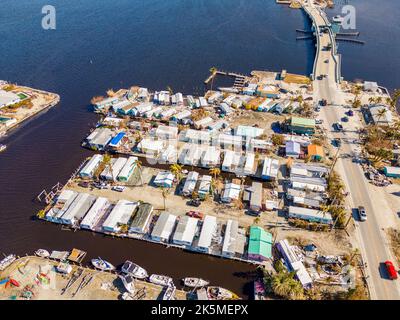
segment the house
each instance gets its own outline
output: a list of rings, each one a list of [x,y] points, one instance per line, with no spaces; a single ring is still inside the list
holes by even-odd
[[[233,111],[230,106],[223,102],[223,103],[220,104],[219,107],[221,114],[226,115],[228,115],[232,113]]]
[[[199,179],[198,195],[200,199],[204,199],[206,196],[210,194],[211,185],[212,177],[208,175],[204,175]]]
[[[262,97],[275,98],[279,98],[279,91],[278,87],[271,85],[259,85],[255,93],[260,96]]]
[[[151,217],[152,217],[153,207],[151,204],[147,203],[140,203],[132,220],[130,224],[129,231],[129,233],[145,234],[147,231]]]
[[[228,220],[226,224],[225,229],[224,238],[222,248],[222,256],[231,258],[236,256],[243,257],[246,240],[245,234],[240,230],[238,220]]]
[[[196,106],[194,97],[192,95],[188,95],[187,98],[187,100],[188,106],[192,108]]]
[[[64,189],[56,198],[55,204],[54,205],[46,214],[46,220],[56,223],[62,223],[61,218],[63,214],[67,211],[70,206],[74,201],[78,195],[78,193],[74,191]]]
[[[265,158],[263,164],[262,172],[261,174],[261,178],[264,180],[276,180],[278,176],[279,168],[279,161],[276,159],[269,158]]]
[[[390,125],[393,121],[393,116],[391,110],[386,106],[381,104],[377,104],[369,107],[369,110],[374,123],[378,125]]]
[[[249,83],[245,88],[244,86],[242,93],[243,91],[243,94],[252,96],[253,95],[255,94],[257,88],[257,84],[255,83]]]
[[[175,177],[170,171],[162,171],[158,173],[154,180],[154,184],[158,187],[171,188],[173,184]]]
[[[220,150],[214,146],[203,146],[205,147],[201,157],[201,161],[200,162],[202,167],[206,168],[210,168],[214,167],[219,166],[220,162]]]
[[[395,178],[400,178],[400,167],[386,166],[385,166],[383,170],[384,174],[388,177]]]
[[[148,101],[148,100],[150,96],[149,92],[147,88],[140,87],[138,90],[136,99],[143,102]]]
[[[307,151],[309,157],[310,155],[311,160],[317,161],[321,161],[323,159],[324,155],[323,147],[319,145],[313,144],[309,144]]]
[[[0,109],[17,103],[21,101],[21,99],[17,94],[10,91],[0,90]]]
[[[96,129],[86,138],[87,145],[91,148],[97,150],[104,150],[107,145],[110,141],[113,138],[114,134],[112,130],[108,128],[101,127]]]
[[[137,103],[135,104],[128,100],[122,100],[115,103],[113,104],[112,109],[113,109],[115,113],[117,113],[121,115],[128,115],[132,114],[132,111]]]
[[[255,154],[253,153],[248,152],[244,154],[244,164],[242,172],[243,175],[252,175],[256,173],[256,169]]]
[[[93,178],[93,176],[99,166],[103,160],[103,155],[97,154],[90,158],[90,159],[80,171],[79,174],[81,178]]]
[[[185,119],[186,119],[190,118],[191,114],[191,111],[189,110],[184,110],[176,114],[172,117],[172,120],[176,122],[181,122]]]
[[[119,99],[118,97],[109,97],[105,99],[94,104],[95,111],[96,110],[101,110],[110,107],[115,104],[118,103]]]
[[[206,97],[199,97],[200,107],[203,108],[207,107],[208,105],[208,103],[206,99],[204,98]]]
[[[139,203],[126,200],[119,200],[106,219],[102,225],[102,229],[107,232],[116,233],[120,231],[122,226],[127,226]]]
[[[250,100],[245,102],[244,105],[245,109],[250,110],[258,111],[262,111],[262,107],[259,107],[267,100],[264,98],[260,97],[256,97]]]
[[[162,242],[169,242],[169,239],[173,231],[177,217],[176,215],[171,214],[167,212],[162,212],[159,216],[157,220],[151,233],[151,239],[155,241]]]
[[[217,220],[215,216],[206,215],[202,224],[200,235],[197,243],[196,250],[197,250],[201,252],[208,253],[210,252],[212,240],[217,231]]]
[[[234,172],[238,171],[238,169],[241,157],[241,153],[236,152],[231,150],[225,150],[224,153],[224,157],[221,169],[222,169],[222,171],[230,172],[234,173]]]
[[[140,152],[148,155],[155,156],[159,155],[163,150],[165,145],[165,141],[161,140],[156,140],[149,138],[143,138],[139,143],[137,147]]]
[[[374,93],[378,92],[379,88],[378,84],[376,83],[378,82],[364,81],[363,88],[366,91],[374,92]]]
[[[263,129],[255,127],[239,125],[235,130],[235,135],[240,136],[241,136],[247,139],[256,138],[262,135],[263,135],[264,131]]]
[[[144,117],[146,113],[151,112],[154,106],[153,103],[149,102],[145,102],[137,105],[133,108],[131,112],[134,116],[139,117]]]
[[[222,98],[223,97],[223,93],[219,91],[215,91],[217,92],[213,92],[208,98],[208,103],[212,104],[216,102]]]
[[[318,210],[300,207],[293,206],[289,206],[288,213],[288,217],[291,218],[299,219],[304,220],[311,222],[316,222],[326,224],[332,224],[333,222],[331,214],[327,212],[325,212]]]
[[[209,125],[208,124],[208,129],[213,132],[218,131],[222,129],[228,128],[229,124],[227,121],[221,119],[214,122]]]
[[[211,140],[211,135],[209,131],[202,131],[189,129],[184,132],[183,132],[181,136],[181,140],[187,142],[194,144],[210,144]]]
[[[176,127],[169,126],[163,125],[159,125],[157,128],[155,133],[158,138],[161,139],[168,140],[173,139],[177,139],[178,135],[178,128]]]
[[[241,187],[240,185],[233,183],[227,183],[225,186],[225,188],[223,194],[221,198],[221,201],[225,203],[229,203],[233,201],[234,200],[238,200],[240,195]]]
[[[178,112],[175,108],[164,109],[160,114],[159,117],[164,120],[169,120],[172,116]]]
[[[117,180],[122,182],[126,182],[129,180],[135,169],[137,164],[138,158],[134,156],[130,156],[132,157],[129,157],[122,168],[117,177]]]
[[[172,163],[176,163],[177,161],[178,152],[175,144],[168,144],[167,148],[164,149],[161,153],[159,157],[160,164],[161,163],[165,163],[163,164]]]
[[[110,170],[110,166],[107,165],[105,169],[101,172],[100,177],[105,180],[112,180],[116,181],[117,178],[122,169],[125,165],[127,161],[127,159],[122,157],[118,158],[112,158],[111,161],[111,168]]]
[[[185,183],[183,187],[182,194],[185,196],[191,196],[195,189],[199,175],[197,172],[193,171],[189,172],[186,178]]]
[[[301,153],[301,147],[299,143],[294,141],[287,141],[285,144],[285,153],[287,157],[298,158],[300,157]]]
[[[116,149],[122,144],[123,140],[123,139],[126,135],[126,133],[124,132],[120,132],[115,136],[114,136],[108,144],[108,147],[112,149]]]
[[[102,124],[108,126],[119,127],[124,120],[125,119],[114,117],[107,117],[103,119]]]
[[[194,166],[198,166],[203,153],[203,149],[198,145],[194,144],[187,144],[181,149],[180,154],[178,160],[178,162],[185,165]]]
[[[302,261],[302,257],[294,250],[292,246],[289,245],[288,241],[285,239],[278,242],[276,246],[279,252],[283,258],[287,266],[289,271],[295,272],[297,280],[299,280],[303,287],[308,289],[311,288],[313,282]]]
[[[213,145],[220,147],[224,149],[228,149],[237,151],[241,151],[242,149],[243,141],[242,136],[238,136],[224,133],[221,133],[213,139]]]
[[[206,127],[215,121],[210,117],[206,117],[199,120],[195,121],[194,122],[194,127],[197,129],[201,129],[208,128]]]
[[[90,230],[94,230],[96,226],[99,222],[101,218],[105,215],[110,205],[110,203],[107,198],[102,197],[98,197],[81,222],[80,225],[81,228]]]
[[[298,117],[291,117],[289,127],[288,129],[293,133],[311,135],[315,133],[315,119],[311,119]]]
[[[79,193],[77,196],[62,216],[61,218],[61,222],[68,225],[74,225],[78,222],[82,220],[85,215],[89,210],[94,203],[96,199],[95,195],[91,195],[86,193]]]
[[[246,145],[246,149],[249,151],[256,153],[265,153],[273,147],[273,146],[272,142],[265,140],[258,139],[252,138],[248,144]]]
[[[179,220],[172,239],[172,243],[179,245],[187,246],[187,247],[191,246],[194,238],[197,231],[197,227],[199,219],[187,216],[181,216],[180,215]]]
[[[254,212],[258,212],[262,210],[263,196],[263,187],[262,183],[253,181],[252,184],[250,198],[250,210]]]
[[[248,246],[248,259],[256,261],[264,261],[272,258],[272,246],[273,242],[271,233],[267,232],[262,228],[258,226],[251,226],[250,229],[249,239]]]
[[[292,188],[299,190],[305,190],[317,192],[325,192],[326,190],[327,184],[325,179],[323,178],[308,177],[296,176],[291,176],[290,178],[290,182],[292,186]]]

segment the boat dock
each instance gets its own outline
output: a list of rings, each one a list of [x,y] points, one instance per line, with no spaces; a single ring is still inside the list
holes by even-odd
[[[213,79],[218,75],[227,76],[235,78],[234,86],[232,87],[236,88],[240,88],[243,87],[248,78],[246,75],[234,72],[231,72],[219,70],[214,70],[210,75],[204,82],[206,85]]]

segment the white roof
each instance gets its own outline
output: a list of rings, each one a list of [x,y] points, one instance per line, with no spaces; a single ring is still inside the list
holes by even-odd
[[[128,158],[118,175],[117,178],[118,179],[122,177],[123,178],[128,178],[129,176],[132,172],[136,165],[136,160],[137,162],[138,158],[134,156],[132,156]]]
[[[279,169],[279,161],[276,159],[269,158],[265,158],[263,166],[262,174],[263,176],[267,176],[275,178],[277,177]]]
[[[178,128],[176,127],[169,126],[163,125],[161,125],[157,127],[156,131],[156,135],[159,137],[165,137],[163,136],[172,137],[176,137],[178,133]]]
[[[6,106],[17,102],[21,100],[18,95],[12,92],[4,91],[5,90],[0,90],[0,107],[2,106]]]
[[[221,145],[231,145],[241,147],[242,145],[242,140],[243,140],[242,136],[233,135],[229,134],[222,133],[218,135],[218,143]]]
[[[110,204],[107,198],[101,197],[99,197],[95,202],[88,212],[85,216],[80,225],[92,229],[99,220],[101,217],[101,215],[105,213],[105,210],[109,205]]]
[[[180,112],[173,117],[178,120],[183,120],[181,119],[187,118],[191,116],[191,111],[189,110],[184,110]]]
[[[205,117],[205,118],[195,121],[194,124],[196,127],[205,126],[213,122],[214,120],[210,117]]]
[[[185,183],[183,187],[183,193],[191,193],[194,191],[198,178],[199,174],[197,173],[199,172],[191,171],[187,176]]]
[[[387,166],[383,167],[385,168],[387,174],[391,174],[400,175],[400,167]]]
[[[116,231],[119,224],[127,224],[139,203],[126,200],[119,200],[103,224],[103,228]]]
[[[201,231],[197,247],[205,248],[209,248],[211,244],[213,236],[213,235],[216,231],[217,227],[217,220],[215,216],[206,215],[203,222]]]
[[[392,113],[390,109],[387,106],[383,105],[374,105],[370,107],[370,111],[372,116],[375,123],[384,123],[389,124],[387,123],[392,123],[393,119]],[[382,115],[381,115],[378,113],[382,111],[380,110],[386,110],[386,112]]]
[[[225,185],[225,187],[222,199],[227,200],[234,200],[239,199],[240,192],[241,188],[240,185],[238,185],[233,183],[229,183]]]
[[[225,232],[225,236],[223,242],[222,252],[233,253],[235,253],[235,243],[237,239],[238,235],[238,221],[236,220],[228,220],[226,226]]]
[[[210,189],[211,185],[212,177],[208,175],[203,175],[200,179],[199,190],[198,188],[199,193],[208,193]]]
[[[239,125],[235,130],[235,134],[241,136],[249,137],[254,138],[262,135],[264,131],[263,129],[249,126],[245,126]]]
[[[289,217],[299,217],[297,216],[305,217],[321,219],[324,219],[332,221],[332,217],[330,213],[324,212],[320,210],[311,209],[302,207],[293,206],[289,206]]]
[[[97,154],[96,154],[89,160],[80,172],[80,175],[91,176],[94,171],[98,166],[103,159],[103,155]]]
[[[85,193],[80,193],[62,216],[61,218],[64,223],[70,224],[74,223],[74,221],[82,219],[87,212],[95,201],[96,197],[92,195]]]
[[[138,145],[138,148],[143,152],[149,151],[152,152],[160,152],[164,147],[164,141],[162,140],[155,140],[148,138],[143,138]]]
[[[202,160],[201,160],[203,165],[216,164],[218,164],[220,161],[220,150],[213,146],[210,146],[206,147],[205,151],[202,156]]]
[[[158,185],[167,183],[168,184],[172,184],[175,177],[170,171],[162,171],[158,173],[154,180],[154,184]]]
[[[249,174],[253,173],[254,169],[255,159],[255,154],[251,153],[246,153],[245,157],[244,172]]]
[[[151,236],[154,237],[160,238],[163,240],[168,240],[172,233],[175,223],[177,216],[169,213],[167,212],[162,212],[158,218],[156,223],[152,231]]]
[[[126,163],[127,161],[127,159],[122,157],[120,158],[112,158],[111,163],[111,171],[108,165],[106,167],[101,174],[102,177],[108,180],[114,179],[118,179],[117,178],[120,172]]]
[[[209,131],[202,131],[190,129],[188,129],[183,136],[185,140],[190,141],[202,141],[209,142],[211,139],[211,135]]]
[[[187,243],[192,243],[197,229],[197,225],[199,220],[195,218],[187,216],[181,216],[178,223],[173,237],[173,242],[177,241]]]

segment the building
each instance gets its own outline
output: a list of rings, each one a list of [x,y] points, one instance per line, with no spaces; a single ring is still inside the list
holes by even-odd
[[[80,225],[81,228],[90,230],[94,230],[96,226],[99,222],[101,218],[105,215],[110,205],[109,200],[103,197],[100,197],[96,199],[96,200],[81,222]]]
[[[250,141],[250,143],[246,145],[246,148],[248,151],[260,153],[265,153],[273,147],[273,146],[272,142],[264,140],[252,138]]]
[[[204,175],[199,179],[198,195],[200,199],[204,199],[206,196],[210,194],[211,185],[212,177],[208,175]]]
[[[279,161],[276,159],[269,158],[265,158],[263,164],[262,172],[261,174],[261,178],[264,180],[276,180],[278,176],[279,168]]]
[[[107,232],[116,233],[120,231],[122,226],[127,226],[134,212],[138,206],[139,203],[126,200],[119,200],[106,219],[102,225],[102,229]]]
[[[253,181],[252,184],[250,198],[250,210],[256,212],[258,212],[262,210],[263,191],[263,187],[262,183]]]
[[[109,148],[111,148],[115,149],[119,147],[122,144],[123,140],[123,139],[126,135],[126,133],[124,132],[119,132],[117,135],[112,138],[108,145]]]
[[[243,257],[246,240],[245,234],[240,230],[238,220],[228,220],[226,224],[225,229],[224,238],[222,248],[222,256],[231,258],[236,256]]]
[[[237,151],[241,151],[242,149],[243,144],[243,140],[241,136],[238,136],[224,133],[220,133],[217,137],[213,139],[213,145],[220,147],[223,149],[233,150]]]
[[[213,238],[217,231],[217,220],[215,216],[206,215],[202,224],[201,232],[198,241],[196,248],[196,250],[206,253],[209,253],[210,251]]]
[[[119,157],[121,158],[112,158],[111,163],[111,168],[110,170],[110,166],[107,166],[100,175],[101,178],[105,180],[111,180],[116,181],[118,176],[123,168],[127,162],[127,158]]]
[[[198,219],[192,217],[186,216],[180,216],[179,219],[178,223],[173,236],[172,243],[179,245],[190,246],[191,246],[194,238],[197,231]]]
[[[176,146],[177,145],[169,144],[168,145],[161,153],[159,157],[160,164],[161,163],[165,163],[163,164],[172,163],[177,163],[178,153]]]
[[[193,144],[202,144],[209,145],[211,141],[211,135],[209,131],[203,131],[188,129],[182,134],[181,139],[182,141],[187,142]]]
[[[247,139],[260,137],[264,132],[264,130],[260,128],[248,126],[244,126],[240,125],[235,129],[235,135],[240,136],[241,136]]]
[[[298,158],[300,157],[301,153],[301,147],[299,143],[294,141],[287,141],[285,144],[285,153],[287,157]]]
[[[311,159],[312,160],[316,161],[320,161],[323,159],[324,155],[323,147],[319,145],[311,144],[307,147],[307,151],[308,155]]]
[[[250,232],[248,246],[248,259],[256,261],[264,261],[272,258],[272,246],[273,242],[271,233],[267,232],[262,228],[257,226],[250,226]]]
[[[374,123],[378,125],[390,125],[393,121],[393,116],[391,111],[387,106],[380,104],[376,104],[378,105],[373,105],[369,107],[369,110]]]
[[[214,122],[209,125],[208,124],[208,128],[211,132],[215,132],[220,130],[223,129],[227,128],[229,125],[230,124],[226,121],[222,119],[220,119]]]
[[[364,81],[363,88],[366,91],[374,92],[374,93],[378,92],[379,88],[378,84],[376,83],[378,82]]]
[[[138,158],[134,156],[132,156],[128,158],[121,170],[117,176],[117,180],[122,182],[126,182],[129,180],[135,169],[137,164]]]
[[[311,222],[316,222],[326,224],[332,224],[333,222],[332,217],[330,213],[319,210],[293,206],[289,206],[288,215],[289,218],[292,218],[304,220]]]
[[[194,125],[196,129],[201,129],[208,128],[206,127],[215,121],[210,117],[206,117],[199,120],[195,121],[194,120]]]
[[[214,146],[205,146],[205,149],[202,154],[200,162],[202,167],[206,168],[210,168],[215,167],[220,165],[220,150]]]
[[[288,128],[292,133],[301,134],[311,135],[315,133],[315,119],[311,119],[298,117],[291,117],[290,123]]]
[[[172,120],[176,122],[181,122],[185,119],[187,119],[191,117],[191,111],[186,109],[176,114],[172,117]]]
[[[129,233],[133,233],[144,234],[146,233],[151,219],[153,210],[153,206],[151,204],[147,203],[143,203],[139,204],[138,208],[130,224],[129,231]]]
[[[177,217],[176,215],[171,214],[167,212],[162,212],[159,216],[151,233],[151,239],[155,241],[164,242],[169,242],[170,237],[173,231]]]
[[[93,176],[99,166],[103,160],[103,155],[97,154],[90,159],[80,171],[79,174],[81,178],[93,178]]]
[[[200,145],[194,144],[187,144],[181,149],[178,161],[179,163],[190,166],[198,166],[203,153],[203,150]]]
[[[195,189],[199,175],[197,172],[193,171],[189,172],[186,178],[185,183],[183,187],[182,194],[185,196],[191,196]]]
[[[233,183],[227,183],[225,186],[225,188],[223,194],[221,198],[221,201],[225,203],[229,203],[235,200],[238,200],[240,195],[241,187],[240,185]]]
[[[176,127],[169,126],[163,125],[159,125],[161,126],[158,126],[155,133],[158,138],[161,139],[168,140],[173,139],[177,139],[178,135],[178,128]]]
[[[219,106],[220,111],[222,115],[228,115],[232,113],[233,111],[231,107],[227,104],[223,102]]]
[[[56,197],[56,201],[54,205],[46,214],[46,220],[51,221],[49,222],[61,223],[61,218],[62,216],[68,209],[78,195],[78,193],[74,191],[70,190],[65,190],[65,189]]]
[[[156,140],[149,138],[143,138],[139,143],[137,147],[140,152],[152,156],[158,156],[163,150],[165,146],[165,141],[163,140]]]
[[[162,171],[158,173],[154,180],[154,184],[158,187],[171,188],[173,184],[175,177],[170,171]]]
[[[291,175],[290,180],[290,182],[292,186],[292,188],[300,190],[305,190],[317,192],[325,192],[327,185],[326,180],[323,178],[305,177],[299,176],[295,176]]]
[[[303,263],[300,256],[296,252],[289,244],[287,240],[285,239],[278,242],[276,246],[278,250],[282,256],[287,266],[289,271],[292,271],[296,273],[296,277],[301,283],[304,288],[311,288],[312,284],[312,280]]]
[[[221,169],[222,169],[222,171],[230,172],[234,173],[234,172],[238,171],[238,169],[241,157],[241,154],[237,152],[230,150],[225,150],[224,153],[224,157]]]
[[[0,90],[0,109],[17,103],[21,101],[21,98],[16,94],[10,91]]]
[[[261,85],[257,87],[256,94],[262,97],[273,98],[279,98],[279,91],[278,87],[271,85]]]
[[[385,166],[383,170],[385,175],[388,177],[395,178],[400,178],[400,167],[386,166]]]
[[[85,215],[89,210],[94,203],[96,199],[95,195],[91,195],[86,193],[79,193],[77,196],[62,216],[60,221],[65,224],[73,226],[77,223],[82,220]]]
[[[118,97],[109,97],[105,99],[94,104],[95,111],[96,110],[100,110],[105,109],[112,106],[114,104],[118,103],[119,99]]]
[[[101,127],[96,129],[86,138],[86,141],[89,147],[96,150],[104,150],[107,145],[110,141],[113,138],[114,134],[112,130],[108,128]]]

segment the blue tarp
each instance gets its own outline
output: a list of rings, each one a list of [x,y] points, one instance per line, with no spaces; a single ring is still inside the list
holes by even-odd
[[[111,141],[109,145],[111,146],[115,146],[118,145],[118,144],[126,134],[125,132],[121,132],[117,134]]]

